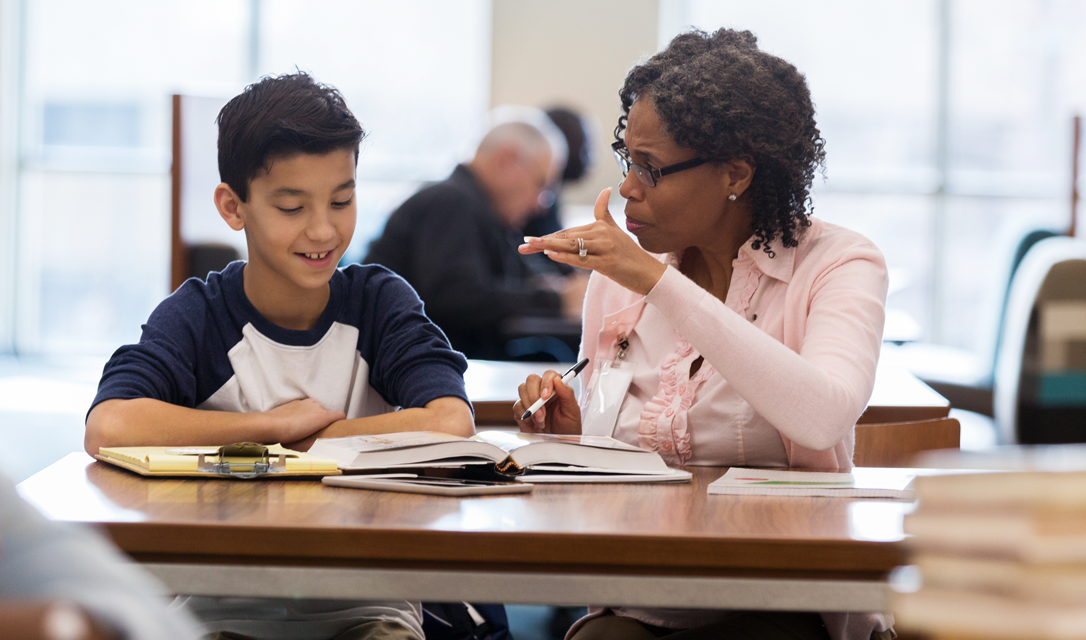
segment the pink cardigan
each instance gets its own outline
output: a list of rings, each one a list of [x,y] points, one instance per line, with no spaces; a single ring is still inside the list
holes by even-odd
[[[773,244],[774,258],[746,243],[733,264],[733,275],[726,302],[722,302],[676,270],[680,255],[656,256],[670,266],[648,296],[639,295],[596,273],[592,273],[583,313],[582,355],[591,360],[583,376],[589,390],[601,365],[616,358],[620,335],[631,338],[627,359],[642,378],[643,395],[629,394],[620,414],[614,437],[660,452],[670,464],[740,465],[784,452],[777,464],[794,468],[851,469],[855,424],[870,399],[881,342],[888,274],[880,251],[861,235],[813,218],[796,248],[784,248],[778,241]],[[880,614],[824,613],[823,617],[833,640],[867,640],[873,631],[889,629],[893,618]],[[681,628],[708,624],[714,617],[714,612],[617,608],[614,613],[664,627]],[[689,377],[689,364],[699,353],[706,360],[695,376]],[[711,419],[688,419],[692,409]],[[715,446],[720,438],[740,445]],[[776,443],[765,436],[775,432],[781,441]],[[771,452],[752,451],[760,444]]]
[[[675,464],[739,465],[744,461],[699,458],[697,449],[676,460],[673,452],[682,449],[694,429],[705,439],[707,430],[751,428],[751,421],[761,421],[779,433],[790,468],[850,469],[854,442],[854,426],[870,398],[881,342],[887,281],[885,262],[878,248],[857,233],[813,219],[796,249],[774,244],[775,259],[746,243],[737,257],[726,302],[722,302],[674,269],[679,256],[657,256],[670,267],[647,297],[639,295],[598,274],[592,274],[584,303],[582,354],[591,360],[582,376],[591,390],[596,369],[617,356],[619,335],[636,335],[644,343],[674,342],[676,351],[660,362],[644,363],[644,354],[631,347],[628,358],[659,372],[660,391],[643,406],[636,444],[655,449]],[[736,402],[754,409],[741,427],[726,424],[674,425],[690,407],[704,401],[721,404],[725,413],[738,411]],[[710,368],[694,376],[697,380],[719,372],[724,387],[706,399],[671,388],[689,380],[688,369],[677,373],[671,370],[700,353]],[[671,409],[668,437],[653,437],[647,424]],[[666,323],[640,323],[647,303],[666,319]],[[620,423],[616,436],[624,432]]]

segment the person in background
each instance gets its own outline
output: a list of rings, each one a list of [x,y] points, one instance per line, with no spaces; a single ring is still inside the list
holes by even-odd
[[[181,608],[167,607],[168,595],[164,587],[149,577],[98,535],[80,526],[51,522],[20,498],[11,482],[0,475],[0,637],[49,637],[71,640],[86,638],[122,638],[130,640],[195,640],[203,635],[195,620]],[[26,615],[27,607],[13,608],[15,604],[39,603],[44,607],[33,615]],[[19,628],[18,614],[25,626],[39,626],[45,629]]]
[[[453,347],[473,359],[506,359],[503,323],[519,316],[579,317],[584,287],[541,276],[516,249],[524,237],[520,230],[540,209],[540,195],[564,168],[566,151],[562,137],[540,111],[522,109],[520,118],[502,121],[492,127],[479,144],[471,162],[457,166],[447,180],[425,187],[405,201],[390,217],[381,236],[373,242],[364,262],[384,265],[406,279],[418,293],[430,318],[445,331]]]
[[[603,434],[658,453],[672,466],[691,465],[851,469],[855,426],[872,393],[883,328],[888,275],[881,251],[861,235],[811,217],[810,186],[826,155],[805,77],[790,63],[759,49],[751,32],[721,29],[711,34],[695,31],[678,35],[664,50],[630,70],[620,91],[622,110],[612,147],[622,173],[626,231],[620,228],[607,210],[609,188],[597,199],[594,223],[526,241],[520,250],[593,271],[585,302],[581,354],[591,361],[581,377],[589,382],[580,402],[554,371],[525,380],[513,416],[527,432]],[[861,640],[892,637],[892,617],[882,614],[722,611],[614,607],[595,608],[570,631],[573,640],[665,638]],[[553,395],[557,398],[526,421],[518,420],[527,406]],[[595,399],[605,410],[581,413]]]
[[[562,133],[568,149],[566,164],[558,180],[543,192],[540,204],[543,208],[539,214],[531,218],[522,230],[524,236],[543,236],[559,231],[562,227],[560,218],[561,202],[561,193],[565,186],[580,181],[587,173],[593,162],[591,147],[593,138],[584,119],[569,107],[553,107],[545,111],[546,115]],[[575,268],[557,263],[551,263],[564,273],[568,273]]]

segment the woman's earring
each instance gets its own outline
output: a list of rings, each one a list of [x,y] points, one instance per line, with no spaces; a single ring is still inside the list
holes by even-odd
[[[737,199],[737,195],[733,193],[729,195],[727,199],[730,201],[734,201]]]

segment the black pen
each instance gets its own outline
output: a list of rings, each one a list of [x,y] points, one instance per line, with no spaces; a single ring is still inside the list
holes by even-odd
[[[563,384],[568,384],[587,366],[589,359],[583,358],[566,372],[561,378]],[[522,421],[526,420],[534,414],[539,409],[544,406],[547,402],[555,397],[553,393],[551,396],[545,399],[540,397],[521,417]]]

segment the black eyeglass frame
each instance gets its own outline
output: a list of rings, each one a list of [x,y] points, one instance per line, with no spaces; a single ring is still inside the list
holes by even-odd
[[[626,177],[631,169],[642,183],[649,187],[655,187],[659,179],[665,176],[700,166],[708,161],[702,158],[696,158],[667,166],[659,169],[634,163],[629,157],[629,152],[623,140],[618,140],[611,145],[614,156],[624,177]]]

